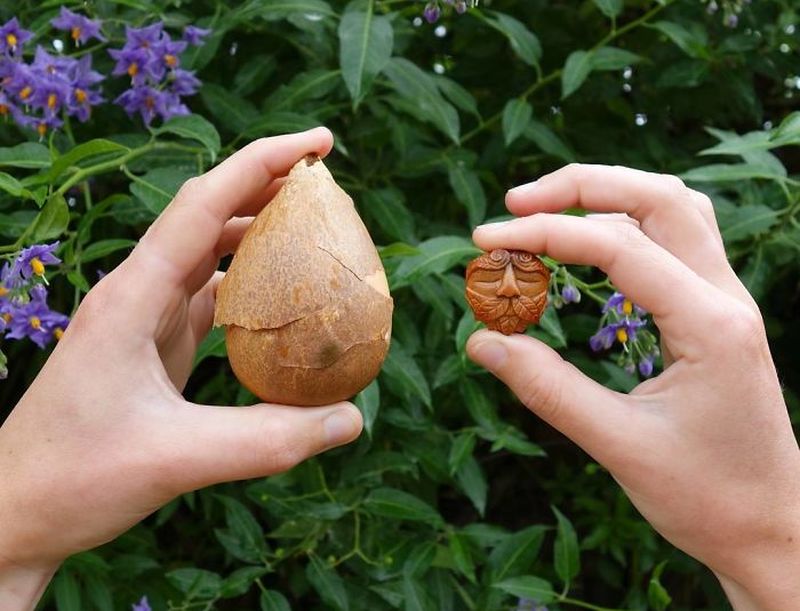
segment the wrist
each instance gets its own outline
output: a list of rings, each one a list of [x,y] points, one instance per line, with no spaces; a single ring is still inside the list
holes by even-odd
[[[52,577],[58,568],[59,563],[48,563],[41,566],[25,566],[6,561],[0,556],[0,609],[10,611],[33,611]]]

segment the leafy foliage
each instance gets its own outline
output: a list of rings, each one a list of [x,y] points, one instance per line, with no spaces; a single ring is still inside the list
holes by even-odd
[[[110,105],[88,122],[42,142],[10,125],[0,126],[0,229],[6,252],[37,241],[62,239],[65,267],[51,282],[64,311],[77,304],[101,271],[115,266],[188,177],[200,173],[250,139],[325,124],[335,132],[338,144],[328,163],[340,184],[352,195],[383,257],[396,305],[392,349],[379,378],[356,398],[367,427],[359,441],[266,480],[224,485],[182,496],[115,542],[67,560],[42,604],[60,609],[127,609],[145,593],[155,609],[472,609],[511,609],[521,597],[562,609],[578,603],[628,609],[717,609],[723,599],[714,579],[698,564],[665,544],[641,519],[607,473],[554,431],[532,418],[503,387],[465,358],[465,340],[476,327],[463,299],[463,264],[477,253],[469,238],[473,225],[504,216],[504,189],[573,161],[621,164],[676,175],[712,198],[732,263],[764,309],[795,423],[800,422],[796,353],[800,228],[796,146],[800,143],[800,112],[792,112],[798,55],[797,15],[788,3],[766,0],[746,6],[735,29],[727,27],[698,0],[596,0],[592,3],[496,0],[432,26],[420,20],[421,3],[387,0],[116,1],[99,0],[92,5],[98,18],[138,24],[164,17],[168,26],[199,25],[214,31],[187,59],[204,84],[200,96],[188,101],[193,114],[145,129]],[[630,389],[636,380],[612,362],[592,356],[585,344],[596,328],[597,306],[585,303],[550,310],[535,336],[558,349],[587,374],[618,391]],[[200,349],[187,393],[198,401],[225,404],[250,402],[227,366],[221,334],[214,331]],[[31,347],[13,345],[1,404],[12,406],[35,372]],[[22,1],[0,6],[0,16],[38,25],[54,16],[58,3]],[[578,282],[604,284],[591,270],[573,270]],[[95,66],[108,74],[112,61],[104,57]]]

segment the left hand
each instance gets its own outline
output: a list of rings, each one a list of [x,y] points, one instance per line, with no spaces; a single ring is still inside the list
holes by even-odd
[[[316,408],[258,405],[247,408],[224,408],[192,404],[181,397],[197,347],[211,327],[216,290],[223,273],[216,272],[220,257],[235,249],[251,219],[271,198],[294,163],[307,154],[327,155],[333,145],[331,132],[322,128],[255,141],[204,175],[187,181],[128,258],[88,293],[49,360],[2,427],[0,437],[0,609],[27,608],[60,562],[70,554],[106,543],[179,494],[218,482],[278,473],[319,452],[355,439],[361,430],[360,412],[348,403]]]

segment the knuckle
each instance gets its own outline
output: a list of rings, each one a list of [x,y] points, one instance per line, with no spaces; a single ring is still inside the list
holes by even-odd
[[[255,464],[260,466],[265,473],[278,473],[286,471],[297,465],[306,458],[305,444],[301,443],[288,424],[273,418],[266,418],[255,429],[256,433],[252,438],[253,442],[252,453]]]
[[[689,190],[683,180],[677,176],[669,174],[662,174],[661,179],[664,187],[667,192],[673,194],[683,194]]]
[[[181,185],[173,201],[178,205],[184,205],[190,203],[202,190],[204,181],[202,176],[196,176],[188,179]]]
[[[704,193],[692,190],[691,195],[693,202],[700,212],[707,216],[714,216],[714,207],[711,198]]]
[[[531,373],[521,385],[517,395],[524,404],[543,419],[550,423],[557,422],[561,411],[562,399],[561,388],[554,377],[540,373]]]
[[[712,328],[725,329],[725,333],[715,334],[723,345],[725,350],[730,350],[731,346],[735,346],[738,352],[747,352],[760,348],[765,341],[765,331],[763,321],[758,308],[732,299],[733,303],[728,303],[713,313]]]

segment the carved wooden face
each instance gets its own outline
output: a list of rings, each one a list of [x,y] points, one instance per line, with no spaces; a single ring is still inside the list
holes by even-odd
[[[482,255],[470,262],[466,272],[466,297],[478,320],[485,323],[489,329],[497,330],[507,335],[514,333],[522,333],[529,324],[538,322],[546,306],[550,273],[539,258],[526,251],[497,249]]]

